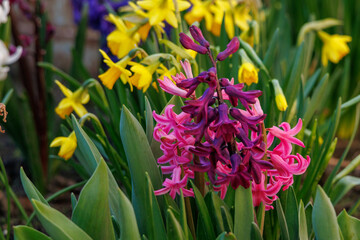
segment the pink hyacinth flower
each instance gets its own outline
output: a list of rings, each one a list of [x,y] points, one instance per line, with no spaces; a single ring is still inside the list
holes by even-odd
[[[180,61],[180,63],[185,73],[187,78],[193,78],[192,68],[191,67],[190,63],[186,58],[185,61]]]
[[[299,118],[297,125],[293,128],[291,130],[289,123],[285,122],[281,123],[280,126],[284,129],[282,130],[274,125],[272,128],[267,129],[269,133],[268,132],[267,139],[268,147],[270,147],[274,141],[274,137],[276,137],[280,140],[280,144],[274,148],[273,152],[277,153],[283,157],[286,157],[291,154],[292,148],[291,143],[298,145],[302,147],[306,147],[305,146],[302,141],[294,137],[295,135],[299,133],[302,127],[302,120]]]
[[[282,186],[282,182],[273,180],[273,178],[270,178],[269,182],[266,186],[266,189],[265,186],[265,176],[266,175],[262,174],[260,183],[258,185],[254,182],[252,182],[252,192],[253,202],[254,206],[259,206],[262,201],[265,206],[265,209],[268,210],[273,209],[273,206],[270,205],[278,198],[276,194],[278,193]]]
[[[308,156],[307,155],[306,159],[299,154],[295,155],[289,155],[288,157],[284,158],[280,156],[269,151],[270,159],[273,165],[274,165],[274,169],[268,170],[268,175],[271,176],[275,176],[275,178],[280,180],[282,181],[284,186],[283,190],[285,190],[293,184],[293,175],[299,175],[303,174],[306,170],[310,163],[310,157]],[[296,158],[296,162],[294,161]]]
[[[167,178],[164,182],[163,184],[164,188],[154,191],[155,195],[161,195],[165,194],[169,192],[169,194],[174,200],[176,196],[176,194],[180,195],[180,189],[181,189],[185,197],[192,196],[194,196],[192,189],[186,189],[188,175],[186,174],[181,180],[181,167],[176,167],[173,172],[171,180]]]
[[[180,61],[180,63],[186,75],[186,76],[182,73],[177,73],[174,77],[172,74],[171,79],[165,75],[163,80],[159,79],[158,80],[160,87],[166,92],[170,94],[179,96],[183,98],[187,98],[188,90],[183,89],[177,86],[176,84],[180,83],[184,80],[193,78],[192,70],[189,60],[184,60],[186,61]],[[191,93],[191,98],[195,98],[195,93]]]
[[[163,80],[159,79],[158,80],[159,84],[161,88],[162,89],[166,92],[170,94],[179,96],[183,98],[186,98],[187,91],[176,86],[176,85],[171,79],[166,76],[165,75]]]

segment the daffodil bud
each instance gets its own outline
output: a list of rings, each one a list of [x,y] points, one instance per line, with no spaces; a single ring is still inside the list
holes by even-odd
[[[224,60],[232,54],[236,52],[239,48],[240,46],[240,42],[238,38],[236,37],[234,37],[228,44],[226,49],[218,54],[217,56],[217,60],[222,61]]]
[[[281,87],[277,79],[273,79],[272,82],[274,88],[275,94],[275,100],[277,107],[280,111],[285,111],[287,109],[288,105],[286,99],[284,95]]]
[[[180,38],[180,42],[183,46],[186,49],[190,49],[202,54],[206,54],[208,51],[209,50],[205,47],[201,46],[197,44],[189,37],[185,34],[183,33],[181,33],[179,34]]]
[[[201,29],[194,25],[190,26],[190,32],[193,38],[198,42],[199,42],[200,45],[204,47],[209,48],[209,43],[204,37],[202,33]]]

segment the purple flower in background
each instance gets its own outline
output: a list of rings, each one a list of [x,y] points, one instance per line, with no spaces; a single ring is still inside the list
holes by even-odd
[[[119,1],[113,0],[72,0],[73,10],[74,19],[77,24],[81,21],[81,13],[83,8],[86,3],[89,7],[88,18],[88,24],[91,28],[95,30],[100,31],[103,36],[107,35],[114,29],[114,25],[105,20],[105,16],[108,14],[108,10],[106,7],[106,3],[110,7],[116,12],[118,8],[126,5],[128,1],[126,0],[117,0]]]

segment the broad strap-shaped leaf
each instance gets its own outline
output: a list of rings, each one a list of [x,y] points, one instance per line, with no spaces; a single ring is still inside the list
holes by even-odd
[[[349,240],[356,240],[360,239],[360,220],[349,215],[348,214],[344,209],[339,215],[337,218],[338,223],[342,234],[344,239]]]
[[[138,227],[134,210],[132,205],[130,201],[120,189],[118,187],[118,197],[120,204],[120,216],[121,220],[119,224],[120,224],[120,240],[134,239],[140,239],[140,235]]]
[[[212,224],[209,212],[207,208],[203,197],[198,189],[192,181],[191,180],[191,184],[194,192],[196,205],[198,209],[199,214],[198,219],[198,221],[201,221],[202,227],[203,228],[206,239],[214,239],[216,238],[213,225]]]
[[[354,187],[360,185],[360,178],[351,176],[345,176],[336,183],[330,193],[329,196],[333,205],[336,205],[345,195],[348,192]]]
[[[229,210],[225,206],[221,206],[220,209],[221,209],[221,213],[224,225],[224,230],[225,228],[226,232],[233,232],[233,230],[234,226],[232,217]]]
[[[305,211],[303,202],[300,200],[299,208],[298,213],[298,219],[299,227],[298,225],[299,240],[308,240],[308,235],[307,224]]]
[[[234,225],[234,233],[237,239],[250,239],[251,235],[251,224],[254,220],[254,215],[251,186],[250,188],[245,189],[244,187],[240,186],[235,190],[235,199],[234,206],[235,204]]]
[[[21,166],[20,173],[20,177],[22,184],[23,187],[28,198],[30,199],[34,199],[40,201],[44,204],[49,205],[45,199],[35,186],[27,176],[24,171],[22,167]]]
[[[80,162],[88,170],[90,175],[92,175],[96,168],[102,157],[98,150],[94,144],[85,132],[80,126],[73,114],[72,119],[73,126],[77,139],[79,149],[82,154],[87,161],[88,162]],[[116,220],[120,223],[120,203],[118,197],[118,186],[116,181],[109,168],[107,166],[107,172],[109,180],[109,200],[111,212],[115,217]]]
[[[176,218],[174,214],[170,208],[169,210],[168,208],[166,217],[167,233],[167,239],[181,240],[185,240],[186,239],[182,228],[180,223],[179,222]],[[154,238],[157,239],[159,238]]]
[[[97,168],[82,190],[72,216],[72,221],[85,231],[90,236],[94,239],[104,239],[115,240],[115,236],[110,214],[109,201],[109,187],[107,171],[107,167],[105,161],[101,160]]]
[[[17,226],[16,226],[12,229],[14,229],[14,239],[17,240],[51,240],[51,238],[40,232],[39,231],[27,226],[21,225]]]
[[[209,210],[210,215],[213,222],[216,228],[216,233],[219,234],[225,231],[224,223],[223,218],[221,212],[221,208],[222,206],[228,210],[226,211],[229,211],[228,207],[220,197],[216,193],[212,191],[205,196],[205,201]]]
[[[146,130],[146,134],[149,144],[150,144],[153,138],[154,123],[154,119],[153,119],[151,106],[149,101],[147,97],[145,95],[145,116]]]
[[[309,238],[310,237],[313,231],[312,217],[313,207],[311,203],[308,203],[305,207],[306,222],[308,234]]]
[[[146,183],[144,180],[145,172],[148,172],[152,183],[155,189],[160,189],[162,181],[158,167],[151,150],[143,128],[137,120],[124,105],[123,107],[120,124],[120,133],[132,179],[132,201],[139,226],[140,232],[145,234],[146,230],[145,220],[146,218],[146,209],[147,203],[144,195],[146,191]],[[163,206],[162,201],[159,206]]]
[[[36,215],[45,229],[52,239],[57,240],[75,240],[79,239],[84,240],[91,240],[92,238],[79,227],[69,219],[61,213],[47,205],[46,205],[39,201],[33,199],[32,201],[35,211]]]
[[[251,239],[254,240],[261,240],[264,238],[262,238],[260,230],[257,224],[253,222],[252,221],[251,230]]]
[[[316,238],[320,240],[324,239],[329,240],[340,240],[340,230],[337,222],[336,215],[335,211],[331,202],[329,198],[324,191],[319,185],[317,189],[315,200],[313,208],[312,217],[313,228],[315,233]]]
[[[289,235],[290,239],[296,239],[298,236],[298,224],[299,226],[298,219],[298,204],[295,193],[293,187],[290,187],[287,191],[285,214],[287,225],[289,231]]]
[[[145,174],[146,190],[144,198],[145,196],[145,201],[147,202],[146,209],[146,217],[147,237],[150,239],[162,240],[162,239],[166,240],[166,232],[161,213],[157,200],[155,196],[153,187],[152,186],[150,178],[147,172]]]
[[[290,240],[288,228],[284,212],[283,211],[280,199],[277,199],[276,204],[276,209],[279,222],[280,228],[281,238],[285,240]]]

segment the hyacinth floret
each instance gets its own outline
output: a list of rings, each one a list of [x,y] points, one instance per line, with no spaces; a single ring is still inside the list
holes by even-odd
[[[219,78],[216,65],[217,61],[223,61],[238,50],[240,45],[239,39],[235,37],[230,41],[225,50],[221,52],[214,58],[210,49],[210,45],[198,27],[190,26],[190,32],[194,40],[185,34],[180,32],[180,43],[186,48],[208,56],[212,64],[211,68],[194,77],[189,61],[180,62],[187,77],[181,73],[163,80],[158,80],[161,88],[166,92],[186,99],[181,113],[174,113],[174,105],[168,105],[162,115],[152,112],[157,124],[154,130],[154,139],[161,143],[162,156],[158,159],[158,163],[161,167],[163,174],[171,175],[163,183],[164,188],[155,191],[156,196],[170,192],[172,199],[182,190],[185,196],[193,196],[193,190],[187,187],[187,181],[194,178],[196,172],[206,172],[211,186],[214,191],[220,192],[220,197],[224,198],[230,185],[234,190],[240,186],[245,188],[252,187],[254,207],[262,202],[267,210],[272,208],[271,204],[277,199],[276,195],[281,189],[285,190],[293,184],[293,175],[303,174],[309,165],[310,161],[309,155],[305,158],[298,154],[292,155],[292,143],[305,148],[303,143],[294,136],[301,130],[302,124],[301,118],[295,127],[291,129],[290,124],[285,122],[278,127],[265,128],[264,121],[265,117],[258,98],[262,95],[262,91],[258,90],[244,91],[244,83],[234,84],[234,79]],[[200,84],[208,86],[201,96],[196,96],[195,91]],[[274,147],[275,142],[280,142]]]

